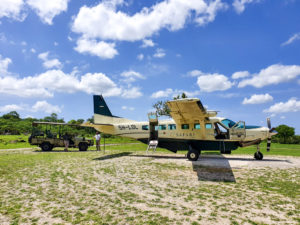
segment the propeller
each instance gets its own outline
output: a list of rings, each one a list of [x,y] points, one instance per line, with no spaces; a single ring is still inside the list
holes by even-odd
[[[270,118],[267,118],[267,125],[269,129],[269,133],[267,141],[267,152],[271,151],[270,150],[271,144],[271,137],[270,133],[272,133],[275,128],[271,128],[271,123]]]

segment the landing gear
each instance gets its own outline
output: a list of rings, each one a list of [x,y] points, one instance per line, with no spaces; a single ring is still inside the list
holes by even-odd
[[[257,152],[254,153],[254,158],[257,160],[262,160],[263,158],[263,154],[260,152],[259,145],[257,145]]]
[[[190,145],[190,148],[187,154],[187,158],[191,161],[197,161],[200,155],[200,151],[198,150],[193,149]]]

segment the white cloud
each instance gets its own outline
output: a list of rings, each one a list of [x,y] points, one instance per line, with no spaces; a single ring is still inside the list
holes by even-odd
[[[35,11],[42,21],[42,22],[47,24],[52,25],[53,22],[52,21],[54,17],[67,10],[67,8],[69,0],[53,0],[49,1],[39,0],[26,0],[27,4]]]
[[[33,53],[36,53],[36,50],[33,48],[32,48],[29,50]]]
[[[123,90],[123,92],[121,96],[124,98],[131,99],[141,97],[143,95],[142,92],[141,92],[139,87],[130,87],[132,88]]]
[[[48,58],[49,54],[49,52],[43,52],[45,53],[41,53],[37,56],[42,60],[43,60],[43,66],[48,69],[53,68],[61,68],[62,66],[61,62],[57,59],[50,59]]]
[[[10,63],[11,65],[12,61],[10,58],[2,58],[1,54],[0,56],[0,77],[9,74],[9,72],[7,70]]]
[[[121,74],[122,78],[123,77],[125,78],[121,81],[127,82],[125,83],[130,83],[134,82],[138,79],[145,79],[145,77],[141,74],[138,72],[131,70],[129,71],[125,71],[122,73]]]
[[[185,93],[189,98],[199,95],[199,91],[189,92],[191,91],[179,90],[174,90],[170,88],[169,88],[165,90],[162,90],[155,92],[151,95],[151,98],[162,98],[175,97],[179,95],[181,96],[182,93]]]
[[[32,111],[35,112],[41,111],[49,114],[52,113],[60,113],[62,112],[60,107],[56,105],[53,105],[49,103],[46,101],[37,101],[32,107]]]
[[[108,43],[103,41],[97,42],[96,40],[92,39],[79,38],[81,39],[77,40],[77,45],[75,48],[76,51],[80,53],[87,53],[91,55],[97,56],[103,59],[111,59],[118,55],[118,51],[115,48],[115,43]]]
[[[0,42],[6,42],[7,40],[7,39],[4,33],[0,33]],[[1,25],[1,21],[0,23]]]
[[[217,95],[222,98],[231,98],[238,97],[241,95],[238,93],[224,93]]]
[[[161,58],[165,57],[166,54],[164,49],[158,48],[153,56],[153,57],[157,58]]]
[[[171,96],[174,92],[173,89],[169,88],[165,90],[162,90],[155,92],[151,95],[151,98],[163,98]]]
[[[91,94],[102,94],[105,96],[118,96],[120,95],[122,90],[109,78],[104,74],[102,73],[89,73],[81,77],[81,80],[78,85],[79,85],[79,90]]]
[[[77,33],[81,33],[84,37],[91,38],[100,38],[104,40],[110,40],[133,41],[142,40],[153,35],[162,29],[167,29],[170,31],[175,31],[183,28],[187,20],[193,20],[200,25],[213,21],[218,11],[226,8],[226,4],[218,0],[208,2],[203,0],[192,0],[188,1],[184,0],[167,0],[157,3],[150,8],[144,7],[140,12],[130,15],[117,10],[116,4],[110,4],[106,1],[101,2],[97,5],[92,7],[83,6],[73,21],[72,30]]]
[[[233,4],[232,4],[237,13],[240,14],[245,10],[245,5],[247,4],[259,2],[261,0],[234,0]]]
[[[191,71],[190,71],[186,74],[189,76],[193,77],[197,77],[204,74],[202,71],[198,70],[193,70]]]
[[[124,110],[128,110],[133,111],[135,108],[134,107],[122,106],[123,111]]]
[[[244,78],[250,76],[250,73],[247,71],[239,71],[232,74],[232,79],[237,79]]]
[[[1,0],[0,9],[0,18],[4,17],[11,18],[17,20],[22,21],[24,20],[26,16],[22,11],[24,4],[23,0]]]
[[[89,73],[82,76],[78,77],[73,74],[66,74],[60,70],[49,70],[44,73],[34,76],[30,76],[22,78],[18,78],[10,76],[8,76],[1,78],[0,76],[0,93],[2,94],[15,95],[21,97],[53,97],[54,92],[71,93],[80,92],[84,92],[90,94],[102,94],[105,96],[120,96],[122,93],[122,89],[118,87],[112,80],[105,75],[101,73],[95,73],[93,74]]]
[[[249,85],[259,88],[269,85],[274,84],[278,84],[283,82],[287,82],[296,78],[300,75],[300,66],[296,65],[287,65],[275,64],[270,66],[265,69],[263,69],[257,74],[253,74],[252,78],[243,80],[238,84],[238,87],[241,88],[246,86]]]
[[[142,61],[144,59],[144,55],[143,54],[139,54],[137,57],[138,60]]]
[[[47,101],[38,101],[32,106],[31,106],[24,104],[19,105],[13,104],[7,105],[0,107],[0,113],[5,113],[13,111],[18,111],[37,112],[39,111],[47,113],[61,113],[61,107],[54,105],[49,104]]]
[[[5,113],[13,111],[19,111],[23,110],[23,107],[15,104],[11,104],[9,105],[1,106],[0,109],[0,113]]]
[[[141,45],[142,48],[153,47],[155,46],[155,43],[150,39],[144,39],[143,42],[142,47]]]
[[[244,99],[242,103],[243,104],[262,104],[268,102],[273,101],[273,97],[267,93],[268,94],[263,94],[259,95],[255,94],[250,97],[249,99],[245,98]]]
[[[197,82],[198,85],[201,91],[205,92],[222,91],[229,89],[235,84],[231,82],[230,82],[226,76],[221,74],[215,73],[213,74],[204,74],[198,77]]]
[[[296,40],[300,40],[300,33],[297,33],[295,34],[289,38],[286,42],[282,43],[281,46],[285,46],[290,44],[296,41]]]
[[[292,98],[285,102],[280,102],[273,105],[268,109],[265,109],[264,112],[268,113],[272,113],[276,114],[281,113],[293,112],[297,112],[300,111],[300,100],[299,102],[296,98]]]

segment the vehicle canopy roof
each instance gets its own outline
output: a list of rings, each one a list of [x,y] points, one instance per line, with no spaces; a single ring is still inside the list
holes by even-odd
[[[46,122],[34,121],[33,123],[32,121],[32,126],[41,125],[49,125],[64,126],[83,126],[80,124],[72,124],[66,123],[50,122]]]

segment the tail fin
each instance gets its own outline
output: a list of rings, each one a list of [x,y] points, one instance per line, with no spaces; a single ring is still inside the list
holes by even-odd
[[[116,124],[123,123],[133,122],[133,120],[122,118],[115,116],[113,116],[106,103],[102,95],[95,95],[93,96],[94,104],[94,122],[95,124],[110,125]]]
[[[102,95],[95,95],[93,96],[94,104],[94,114],[97,114],[106,116],[113,117],[113,116],[106,103]]]

